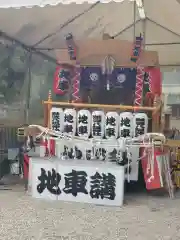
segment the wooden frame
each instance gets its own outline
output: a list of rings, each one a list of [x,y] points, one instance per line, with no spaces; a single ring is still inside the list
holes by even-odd
[[[122,110],[145,111],[143,112],[151,111],[154,119],[152,124],[152,128],[154,132],[156,132],[160,130],[160,124],[156,116],[159,116],[161,108],[161,103],[158,103],[158,102],[154,104],[154,107],[142,106],[138,106],[118,105],[107,105],[95,104],[79,103],[59,102],[53,102],[52,100],[52,96],[51,91],[49,91],[48,100],[42,102],[44,106],[44,125],[49,128],[50,128],[50,113],[52,106],[71,107],[78,109],[81,108],[94,109],[113,110]]]
[[[102,39],[97,40],[91,39],[84,40],[80,41],[76,41],[77,56],[78,62],[82,66],[101,66],[107,56],[112,56],[115,62],[116,67],[117,66],[135,68],[138,66],[143,66],[154,67],[159,66],[158,53],[154,51],[149,51],[142,49],[139,57],[137,62],[132,62],[130,56],[132,55],[133,43],[128,41],[122,40],[113,39],[107,34],[103,34]],[[160,121],[159,121],[161,113],[161,103],[154,101],[154,106],[136,106],[114,105],[105,105],[95,104],[79,103],[57,102],[53,102],[52,99],[51,92],[49,92],[48,101],[43,101],[44,109],[44,125],[50,128],[50,113],[52,106],[61,106],[62,108],[67,107],[67,108],[71,107],[77,109],[81,108],[94,109],[103,109],[104,111],[109,110],[118,110],[116,111],[124,110],[149,112],[152,112],[153,121],[152,122],[152,131],[156,132],[160,130]],[[68,49],[61,49],[56,51],[56,56],[58,64],[67,64],[71,66],[76,66],[76,61],[70,59]]]

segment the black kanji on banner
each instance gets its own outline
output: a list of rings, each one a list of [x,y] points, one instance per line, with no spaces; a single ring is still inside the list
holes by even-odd
[[[73,123],[74,122],[73,119],[73,115],[69,114],[65,114],[64,118],[64,122]]]
[[[91,160],[92,156],[92,150],[86,150],[86,158],[87,160]]]
[[[84,171],[78,171],[72,170],[72,172],[65,174],[65,186],[63,190],[66,194],[72,194],[75,198],[79,192],[80,193],[88,194],[88,192],[86,188],[87,178],[87,173]]]
[[[70,71],[63,69],[61,69],[60,73],[59,71],[59,76],[58,89],[64,90],[68,90],[69,88],[69,81],[71,76],[70,75]]]
[[[79,149],[77,149],[79,148],[75,146],[75,155],[77,159],[82,159],[82,157],[83,155],[81,150]]]
[[[125,137],[130,137],[130,129],[122,129],[120,133],[121,137],[127,138]]]
[[[110,153],[109,151],[109,160],[113,162],[116,162],[117,160],[117,153],[118,153],[117,149],[114,148]]]
[[[98,148],[95,153],[96,158],[99,159],[101,157],[102,157],[102,161],[104,161],[106,158],[106,150],[103,148]]]
[[[100,115],[94,115],[93,118],[93,124],[92,128],[93,136],[101,136],[101,130],[102,132],[101,128],[101,124],[102,118]]]
[[[136,122],[135,135],[136,137],[144,134],[145,132],[145,119],[143,118],[136,118]]]
[[[73,148],[70,148],[70,149],[66,146],[64,146],[64,150],[62,154],[62,156],[69,157],[67,158],[73,159],[74,157],[74,153]]]
[[[82,115],[78,117],[78,123],[87,124],[88,122],[88,116],[86,115]]]
[[[121,126],[130,127],[130,119],[126,117],[125,118],[121,118]]]
[[[106,174],[102,173],[102,175],[97,172],[96,171],[95,175],[90,177],[91,179],[91,184],[90,189],[91,187],[90,194],[91,198],[94,198],[99,199],[99,198],[103,199],[105,198],[110,200],[114,200],[116,196],[115,190],[116,188],[116,180],[115,176],[110,173]]]
[[[106,136],[110,137],[115,136],[115,129],[110,127],[108,128],[106,128]]]
[[[121,155],[120,161],[119,159],[118,163],[119,165],[124,166],[128,165],[128,162],[130,166],[132,162],[132,159],[128,157],[127,152],[127,151],[122,152],[118,151],[118,155],[122,154]],[[130,169],[129,173],[131,173],[131,166],[128,168]],[[125,168],[125,173],[127,173],[127,168]]]
[[[101,125],[97,123],[94,123],[92,128],[93,136],[101,136]]]
[[[87,134],[88,133],[88,129],[87,126],[79,126],[78,128],[78,132],[83,135],[83,134]]]
[[[73,131],[73,126],[68,124],[64,125],[64,132],[67,133],[72,133]]]
[[[58,112],[52,112],[52,129],[56,131],[60,131],[60,113]]]
[[[116,118],[115,118],[111,116],[112,117],[107,117],[106,120],[106,125],[108,125],[115,126],[116,122]]]
[[[41,168],[41,175],[37,177],[40,182],[37,186],[37,192],[41,194],[47,187],[47,190],[51,193],[55,195],[60,195],[61,193],[61,191],[59,187],[59,184],[61,180],[61,175],[58,173],[56,173],[55,169],[52,169],[52,173],[51,171],[47,171],[43,168]]]
[[[93,122],[97,123],[101,123],[102,119],[103,118],[99,115],[94,115],[93,118]]]

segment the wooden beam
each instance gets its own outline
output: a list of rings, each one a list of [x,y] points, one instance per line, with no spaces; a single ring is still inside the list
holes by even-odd
[[[137,106],[115,105],[105,105],[95,104],[79,103],[75,103],[61,102],[45,101],[43,101],[43,104],[47,105],[68,107],[79,108],[92,108],[107,109],[111,109],[128,110],[136,110],[151,111],[155,111],[156,109],[156,107]]]
[[[180,140],[176,140],[168,139],[166,143],[165,142],[165,146],[172,147],[180,147]]]

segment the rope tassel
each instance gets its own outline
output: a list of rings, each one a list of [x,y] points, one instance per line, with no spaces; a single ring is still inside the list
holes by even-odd
[[[103,59],[102,68],[102,74],[107,75],[107,80],[106,84],[107,82],[106,86],[108,91],[110,90],[110,76],[112,73],[115,67],[115,59],[111,56],[106,56],[104,60]]]

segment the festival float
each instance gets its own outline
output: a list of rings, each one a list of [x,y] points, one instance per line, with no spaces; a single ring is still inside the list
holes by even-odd
[[[161,74],[158,65],[158,52],[147,51],[143,49],[143,39],[141,35],[136,38],[134,43],[112,39],[105,33],[102,40],[75,41],[72,34],[68,34],[65,39],[68,49],[57,50],[57,65],[52,89],[49,93],[48,100],[43,102],[44,112],[44,126],[30,125],[24,130],[27,137],[26,145],[30,148],[34,147],[33,140],[39,139],[40,145],[36,146],[33,153],[24,153],[24,174],[28,181],[28,190],[33,198],[82,202],[104,205],[122,206],[124,199],[124,182],[138,181],[139,173],[139,165],[141,164],[147,191],[164,189],[168,191],[170,197],[174,197],[174,188],[171,177],[169,154],[165,147],[166,139],[161,133],[163,126],[162,112],[163,106],[161,99]],[[60,96],[69,95],[69,102],[53,101],[53,94]]]

